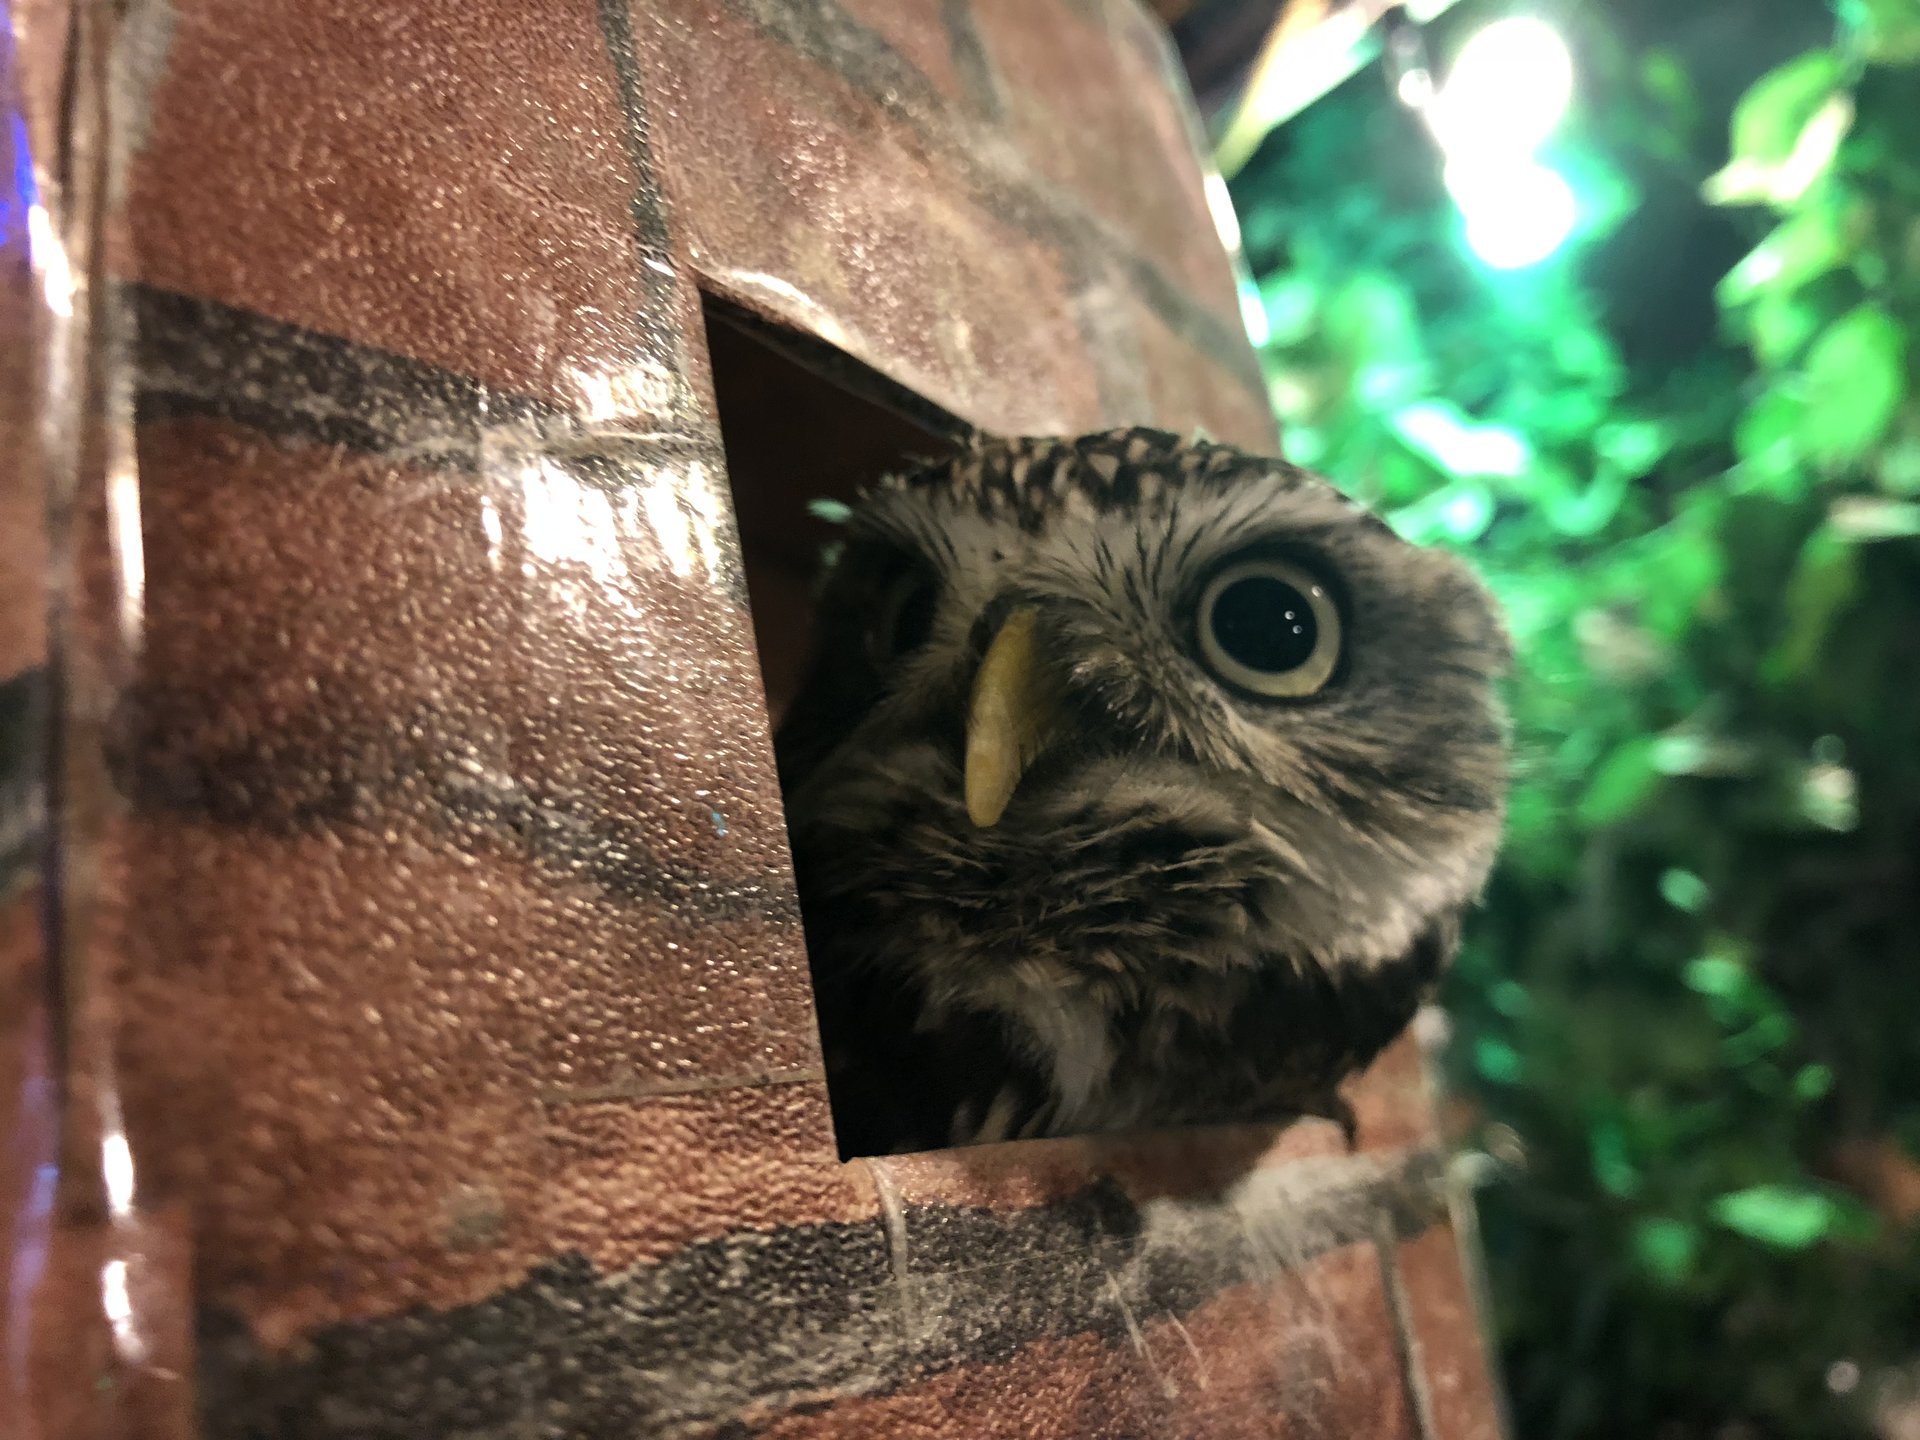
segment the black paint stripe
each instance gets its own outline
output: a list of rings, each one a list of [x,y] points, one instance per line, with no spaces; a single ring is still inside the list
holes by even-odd
[[[495,392],[470,377],[400,355],[212,301],[136,284],[124,287],[138,333],[139,411],[142,421],[182,414],[214,415],[274,435],[290,435],[370,453],[398,453],[422,465],[449,464],[472,468],[480,428],[520,423],[536,427],[564,422],[568,417],[558,408],[527,397]]]
[[[971,0],[942,0],[941,16],[955,68],[970,102],[984,122],[996,126],[1005,116],[1005,102],[998,75],[979,31]]]
[[[815,0],[800,6],[781,0],[724,0],[725,5],[762,32],[808,60],[831,69],[881,110],[909,127],[998,219],[1057,250],[1072,273],[1090,277],[1115,264],[1138,298],[1175,333],[1265,403],[1265,382],[1236,317],[1228,320],[1198,302],[1150,259],[1132,250],[1111,228],[1074,203],[997,169],[987,157],[997,152],[990,138],[955,114],[924,75],[875,30],[849,15],[836,0]]]
[[[608,1276],[577,1255],[554,1260],[483,1303],[324,1328],[278,1356],[263,1352],[231,1313],[202,1312],[200,1392],[207,1440],[409,1440],[424,1434],[495,1440],[541,1433],[585,1440],[720,1433],[751,1437],[797,1409],[831,1407],[836,1396],[887,1395],[954,1367],[1003,1361],[1036,1342],[1091,1333],[1116,1348],[1129,1344],[1127,1313],[1184,1316],[1229,1287],[1271,1279],[1345,1245],[1420,1234],[1441,1214],[1438,1157],[1420,1154],[1397,1166],[1335,1161],[1250,1176],[1236,1199],[1176,1198],[1145,1212],[1105,1181],[1061,1203],[1006,1214],[951,1206],[914,1206],[904,1214],[910,1273],[897,1274],[883,1224],[821,1223],[695,1242],[663,1261]]]
[[[47,809],[45,778],[47,695],[48,674],[44,667],[33,667],[0,680],[0,896],[8,893],[19,878],[38,863],[46,831]]]
[[[629,207],[641,264],[637,272],[647,293],[642,314],[635,317],[638,329],[649,337],[654,361],[680,390],[681,408],[701,411],[697,421],[705,431],[717,423],[695,399],[686,379],[697,369],[692,346],[697,338],[688,334],[681,317],[693,314],[694,295],[691,280],[680,271],[673,249],[674,229],[654,153],[652,130],[632,26],[631,0],[597,0],[597,18],[616,83],[622,120],[622,135],[635,183]]]
[[[583,478],[613,484],[627,467],[695,459],[716,464],[721,454],[717,437],[692,428],[633,436],[591,424],[577,412],[414,358],[202,298],[131,283],[121,288],[138,333],[138,418],[144,423],[182,415],[215,416],[271,436],[297,438],[391,459],[410,466],[480,471],[485,453],[508,448],[565,466]]]
[[[312,719],[304,732],[290,725],[218,750],[207,749],[195,738],[205,716],[218,710],[214,698],[197,689],[148,683],[126,697],[130,746],[115,762],[123,789],[141,814],[179,816],[281,836],[334,827],[383,832],[399,813],[417,817],[467,854],[509,852],[620,903],[656,907],[712,923],[753,919],[798,928],[798,907],[792,879],[784,872],[748,880],[719,878],[708,869],[661,854],[658,825],[607,812],[591,795],[547,793],[461,762],[498,747],[476,745],[442,712],[421,713],[373,730],[333,711]]]
[[[624,140],[638,183],[631,204],[636,237],[642,249],[667,258],[671,253],[671,233],[660,188],[643,97],[643,89],[635,53],[628,0],[598,0],[597,17],[614,71],[622,109]]]

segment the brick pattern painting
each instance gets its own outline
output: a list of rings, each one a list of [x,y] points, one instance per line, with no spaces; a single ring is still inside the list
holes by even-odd
[[[11,738],[0,825],[5,1094],[19,1115],[0,1194],[32,1266],[12,1270],[5,1398],[30,1436],[1371,1436],[1455,1440],[1498,1433],[1415,1047],[1403,1042],[1353,1087],[1359,1147],[1322,1122],[1014,1145],[841,1163],[833,1142],[701,318],[701,292],[807,337],[968,425],[1035,433],[1148,422],[1271,448],[1275,438],[1165,36],[1135,0],[170,0],[112,12],[39,0],[17,9],[8,85],[58,220],[96,201],[86,332],[56,324],[21,236],[5,236],[0,355],[12,394],[53,405],[78,369],[106,377],[66,471],[45,455],[0,476],[0,734]],[[53,1118],[124,1168],[53,1161]],[[97,1049],[96,1083],[69,1084],[76,1024]],[[112,103],[63,111],[56,65]],[[94,986],[82,1012],[42,1003],[78,974]]]

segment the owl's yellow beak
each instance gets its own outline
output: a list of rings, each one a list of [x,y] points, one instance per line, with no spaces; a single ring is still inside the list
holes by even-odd
[[[969,817],[978,828],[990,828],[1001,818],[1026,768],[1043,750],[1056,729],[1057,707],[1035,654],[1034,634],[1038,610],[1028,605],[1009,614],[988,649],[975,678],[970,699],[966,741],[964,792]]]

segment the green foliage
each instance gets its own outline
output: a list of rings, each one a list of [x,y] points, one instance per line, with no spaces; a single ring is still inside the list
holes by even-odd
[[[1330,473],[1412,539],[1460,546],[1506,605],[1520,660],[1511,695],[1519,754],[1506,855],[1446,997],[1458,1023],[1449,1061],[1492,1175],[1480,1203],[1517,1431],[1523,1436],[1857,1436],[1920,1345],[1920,1235],[1856,1158],[1900,1171],[1920,1157],[1920,1028],[1910,1018],[1920,960],[1920,398],[1911,344],[1920,303],[1920,0],[1848,0],[1832,43],[1782,58],[1713,122],[1680,61],[1621,38],[1628,3],[1573,12],[1587,102],[1555,162],[1604,194],[1572,255],[1510,276],[1480,270],[1464,252],[1425,137],[1380,94],[1338,94],[1287,129],[1237,180],[1243,225],[1273,335],[1263,355],[1290,457]],[[1672,247],[1634,232],[1658,208],[1747,242],[1695,282],[1717,325],[1664,350],[1627,322],[1641,292],[1664,281]]]

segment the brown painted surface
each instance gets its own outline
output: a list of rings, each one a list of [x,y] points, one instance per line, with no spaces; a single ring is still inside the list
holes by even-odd
[[[1196,1193],[1231,1184],[1250,1171],[1308,1155],[1335,1155],[1341,1148],[1333,1126],[1306,1122],[1290,1129],[1262,1126],[1213,1127],[1203,1131],[1165,1131],[1126,1137],[1082,1137],[1004,1144],[876,1158],[867,1162],[905,1204],[969,1206],[1004,1214],[1059,1202],[1083,1190],[1092,1176],[1113,1177],[1127,1192],[1147,1198],[1172,1186],[1177,1192]]]
[[[1231,269],[1210,233],[1198,162],[1180,103],[1164,89],[1164,49],[1147,56],[1130,40],[1125,7],[1047,3],[801,7],[764,0],[684,0],[669,7],[635,6],[665,181],[696,272],[718,292],[834,343],[973,422],[1006,433],[1063,433],[1134,422],[1189,426],[1204,417],[1216,435],[1270,447],[1274,433],[1240,329]],[[1166,312],[1154,323],[1200,337],[1221,382],[1240,394],[1188,414],[1150,394],[1162,356],[1141,358],[1126,297],[1139,290]]]
[[[1219,245],[1195,243],[1212,228],[1182,102],[1167,90],[1165,73],[1124,36],[1127,5],[1077,5],[1056,0],[973,0],[972,6],[986,53],[1006,97],[1005,127],[1041,188],[1076,199],[1096,223],[1099,249],[1148,262],[1184,292],[1205,302],[1225,318],[1234,316],[1233,278]]]
[[[47,646],[45,589],[47,565],[45,499],[37,483],[37,471],[24,462],[34,451],[33,418],[28,402],[34,393],[33,368],[38,350],[32,330],[34,290],[23,234],[13,245],[0,245],[0,456],[8,457],[0,469],[0,683],[44,662]],[[0,162],[6,158],[6,142],[0,139]]]
[[[1410,1329],[1431,1408],[1433,1440],[1500,1440],[1500,1405],[1493,1387],[1478,1309],[1468,1284],[1456,1233],[1448,1226],[1438,1226],[1400,1245],[1395,1261],[1408,1297]]]
[[[126,172],[101,330],[80,358],[133,394],[138,426],[101,398],[79,455],[78,606],[59,679],[88,701],[56,720],[69,762],[51,901],[63,949],[51,958],[18,887],[0,920],[0,999],[13,999],[0,1067],[17,1139],[0,1176],[16,1243],[44,1243],[43,1282],[6,1316],[37,1348],[7,1382],[44,1438],[185,1433],[221,1436],[975,1435],[1488,1435],[1484,1361],[1460,1334],[1461,1270],[1436,1244],[1432,1118],[1410,1041],[1352,1087],[1357,1152],[1326,1122],[1001,1146],[841,1165],[835,1158],[768,741],[766,705],[743,573],[780,575],[798,613],[812,544],[796,515],[956,425],[1046,432],[1142,421],[1270,446],[1273,436],[1163,37],[1131,0],[687,0],[369,4],[184,0],[135,16],[117,107]],[[706,351],[698,284],[799,332],[784,369]],[[67,11],[41,0],[22,13],[35,144],[51,124]],[[32,664],[46,555],[8,536],[0,596]],[[35,297],[12,249],[0,375],[30,376]],[[140,569],[109,545],[122,439],[139,486]],[[17,473],[0,490],[0,521],[38,533],[47,476]],[[121,1099],[135,1183],[130,1203],[99,1141]],[[56,1132],[70,1144],[57,1207],[36,1197]],[[86,983],[78,1008],[53,1005],[42,959]]]
[[[936,131],[884,114],[854,81],[769,38],[727,0],[682,0],[663,15],[635,7],[657,122],[662,171],[695,271],[720,294],[830,341],[956,413],[1000,431],[1054,433],[1095,427],[1102,419],[1095,375],[1073,320],[1072,278],[1062,254],[1034,241],[953,176]],[[889,49],[872,59],[872,85],[912,87],[919,74]],[[788,13],[803,40],[806,7],[748,6],[744,9]]]
[[[22,1295],[22,1309],[10,1317],[31,1335],[33,1343],[25,1347],[24,1385],[12,1394],[0,1389],[0,1398],[17,1404],[8,1440],[188,1440],[196,1433],[191,1310],[192,1285],[186,1245],[187,1216],[175,1211],[132,1216],[111,1224],[56,1227],[42,1250],[28,1255],[36,1270],[34,1286]]]
[[[173,6],[143,140],[131,165],[132,277],[161,288],[198,295],[445,366],[483,381],[616,418],[649,415],[657,405],[659,323],[629,210],[638,183],[628,158],[612,68],[590,0],[539,5],[537,23],[517,0],[384,6],[348,0],[191,0]]]
[[[8,0],[13,46],[6,91],[9,108],[17,105],[34,155],[44,157],[53,153],[60,127],[60,90],[64,69],[64,51],[71,23],[70,0]],[[15,137],[9,134],[0,145],[10,144]]]
[[[844,12],[857,23],[869,28],[937,91],[942,102],[960,111],[991,119],[1003,101],[996,78],[982,67],[977,24],[969,6],[905,3],[895,0],[844,0]]]
[[[41,930],[42,891],[35,876],[19,875],[0,882],[0,1094],[5,1107],[0,1116],[6,1132],[0,1146],[0,1207],[8,1264],[0,1273],[0,1320],[15,1339],[28,1332],[51,1235],[51,1179],[56,1143],[56,1109],[45,1002],[45,956]],[[36,1382],[17,1342],[0,1351],[0,1414],[26,1414]]]
[[[1165,318],[1135,298],[1123,295],[1116,303],[1133,317],[1132,332],[1151,410],[1161,417],[1181,417],[1169,423],[1181,428],[1201,428],[1214,439],[1271,451],[1273,419],[1263,388],[1250,388],[1212,356],[1196,353],[1191,343],[1173,330]]]
[[[614,1269],[699,1228],[700,1196],[733,1195],[704,1228],[826,1216],[848,1207],[832,1176],[783,1183],[779,1169],[831,1154],[799,939],[744,617],[715,588],[724,543],[679,507],[649,510],[646,473],[612,494],[536,454],[489,477],[430,472],[269,438],[217,419],[149,423],[140,434],[152,627],[139,689],[138,806],[148,830],[134,903],[154,918],[144,930],[124,1049],[135,1116],[155,1140],[155,1185],[201,1198],[208,1292],[246,1309],[271,1336],[415,1303],[458,1304],[518,1279],[535,1259],[579,1246]],[[606,1165],[608,1109],[624,1107],[635,1166]],[[455,1234],[462,1207],[484,1210],[485,1244]],[[724,1156],[754,1132],[760,1148],[730,1182]],[[681,1115],[704,1105],[712,1134]],[[719,1117],[746,1109],[760,1129]]]

